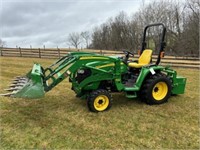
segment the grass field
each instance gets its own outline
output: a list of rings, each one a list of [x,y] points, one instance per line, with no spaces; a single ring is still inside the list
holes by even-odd
[[[199,70],[187,69],[176,69],[179,74],[187,77],[186,93],[184,95],[174,96],[170,98],[169,102],[162,105],[152,106],[147,105],[136,99],[127,99],[122,93],[113,95],[114,100],[113,107],[108,111],[101,113],[91,113],[86,106],[86,101],[77,99],[74,93],[70,89],[70,84],[67,80],[62,83],[46,94],[45,98],[36,100],[18,99],[4,97],[0,97],[0,117],[1,115],[0,125],[1,149],[28,149],[32,148],[39,149],[103,149],[107,148],[112,149],[123,149],[127,148],[140,149],[199,149],[199,92]],[[47,67],[53,60],[18,58],[0,57],[0,64],[1,69],[0,80],[0,93],[4,92],[3,89],[7,87],[13,77],[24,74],[29,71],[32,67],[33,62],[38,62]]]

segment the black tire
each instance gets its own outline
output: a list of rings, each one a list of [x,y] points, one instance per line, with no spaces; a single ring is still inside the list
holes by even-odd
[[[88,95],[88,100],[87,102],[89,110],[93,112],[100,112],[110,109],[110,108],[112,105],[112,98],[111,94],[106,90],[101,89],[91,92],[89,96]]]
[[[172,84],[171,79],[164,74],[158,73],[156,74],[151,76],[146,79],[143,84],[142,88],[140,92],[141,99],[146,102],[146,103],[151,105],[156,104],[161,104],[167,102],[170,96],[171,96]]]

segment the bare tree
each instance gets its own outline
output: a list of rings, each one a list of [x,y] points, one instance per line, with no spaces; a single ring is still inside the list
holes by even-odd
[[[195,18],[199,18],[199,13],[200,5],[200,1],[198,0],[187,0],[186,6],[191,10]]]
[[[179,40],[176,45],[177,47],[177,49],[182,49],[184,55],[189,56],[195,56],[199,57],[199,23],[200,19],[199,14],[200,2],[197,0],[187,0],[186,6],[184,19],[185,19],[183,23],[183,31],[181,34],[180,42]]]
[[[148,24],[161,22],[165,24],[167,28],[168,33],[167,31],[166,39],[167,45],[166,49],[169,53],[168,49],[174,49],[175,43],[180,37],[183,29],[182,24],[183,26],[183,19],[182,12],[185,6],[178,2],[180,1],[165,0],[163,0],[157,1],[159,0],[155,0],[150,3],[142,7],[139,11],[139,12],[134,14],[133,20],[135,20],[140,28],[138,29],[143,30],[144,26]],[[149,47],[155,49],[155,51],[157,46],[158,48],[158,45],[160,30],[159,28],[151,28],[148,32],[148,43]]]
[[[81,41],[81,35],[79,33],[75,32],[71,33],[70,33],[68,37],[68,41],[70,45],[74,46],[77,50],[79,45],[80,45]]]
[[[93,48],[102,49],[110,49],[117,50],[124,49],[133,50],[131,49],[137,50],[141,43],[141,39],[144,27],[149,24],[162,22],[161,23],[165,24],[167,31],[165,40],[167,44],[166,49],[167,54],[182,55],[191,55],[195,56],[199,55],[199,16],[200,0],[186,0],[185,2],[181,2],[178,0],[155,0],[145,5],[143,0],[143,6],[137,12],[133,14],[131,18],[127,16],[125,12],[121,12],[116,16],[111,18],[106,22],[95,28],[92,34],[91,40],[91,44]],[[153,49],[157,52],[160,40],[161,28],[155,27],[147,31],[147,44],[149,48]]]
[[[86,32],[81,32],[81,36],[84,40],[86,44],[86,48],[89,48],[90,34],[90,32],[88,31],[84,31]]]
[[[102,40],[101,35],[101,29],[99,27],[95,27],[94,29],[91,38],[92,36],[92,40],[91,47],[97,49],[101,49],[102,47],[102,45],[101,38]]]
[[[114,43],[115,47],[115,49],[125,49],[129,48],[129,31],[128,24],[129,22],[128,17],[126,13],[122,11],[123,12],[121,12],[115,17],[113,22],[111,22],[111,31],[112,39],[112,43]]]
[[[0,47],[2,47],[6,45],[6,42],[4,41],[0,38]]]

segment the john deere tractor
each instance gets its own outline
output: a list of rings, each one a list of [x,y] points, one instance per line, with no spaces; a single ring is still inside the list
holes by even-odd
[[[24,76],[16,77],[13,84],[7,90],[11,93],[1,94],[5,96],[28,98],[39,98],[44,96],[45,92],[49,91],[61,82],[68,77],[71,84],[71,88],[76,94],[76,96],[87,100],[87,104],[90,111],[95,112],[99,112],[107,110],[112,106],[112,98],[111,93],[116,92],[124,92],[127,98],[134,98],[138,97],[143,101],[150,105],[155,104],[161,104],[167,102],[171,95],[182,94],[184,93],[186,82],[186,78],[177,75],[176,71],[168,67],[160,66],[159,63],[164,53],[165,43],[164,41],[166,30],[165,26],[161,23],[153,24],[146,26],[144,30],[142,44],[138,61],[130,61],[129,57],[135,55],[128,51],[124,51],[124,57],[116,56],[103,56],[98,54],[85,52],[72,52],[63,57],[45,69],[39,64],[34,64],[32,70]],[[153,50],[146,48],[146,35],[147,29],[154,26],[158,26],[162,27],[162,33],[160,39],[160,46],[156,61],[154,63],[152,57]]]

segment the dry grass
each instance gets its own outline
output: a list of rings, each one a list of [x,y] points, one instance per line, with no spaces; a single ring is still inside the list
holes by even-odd
[[[156,106],[149,106],[135,99],[126,99],[123,94],[118,94],[114,95],[114,103],[111,110],[101,113],[93,113],[89,112],[86,106],[86,101],[77,99],[70,89],[70,85],[67,80],[62,83],[46,94],[45,98],[34,100],[0,97],[1,133],[1,149],[27,149],[31,148],[42,149],[103,149],[107,148],[112,149],[137,148],[146,149],[144,148],[161,149],[165,148],[172,149],[199,149],[199,70],[185,69],[176,69],[180,75],[187,76],[187,86],[185,94],[171,97],[168,103]],[[1,68],[0,81],[0,91],[3,92],[3,90],[14,76],[25,74],[32,66],[32,62],[36,61],[45,66],[49,65],[53,60],[19,58],[10,58],[0,57]]]

